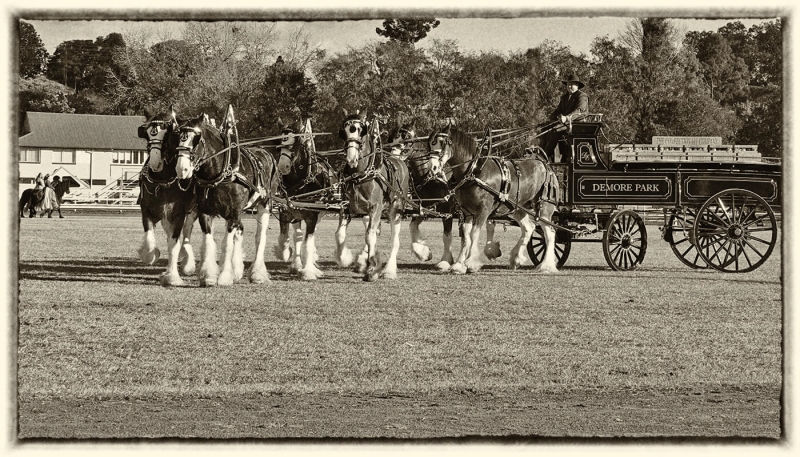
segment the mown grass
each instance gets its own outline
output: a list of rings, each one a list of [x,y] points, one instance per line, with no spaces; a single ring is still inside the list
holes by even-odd
[[[599,244],[575,244],[566,267],[557,275],[534,275],[530,269],[507,271],[508,256],[518,230],[498,231],[504,256],[477,274],[464,276],[443,275],[415,259],[409,249],[407,223],[403,227],[398,280],[363,283],[357,274],[332,264],[334,221],[323,221],[318,242],[325,278],[316,282],[297,281],[277,260],[267,263],[273,278],[268,285],[237,284],[229,288],[200,288],[192,277],[183,288],[162,288],[156,283],[165,260],[152,267],[140,264],[134,255],[142,236],[138,217],[80,217],[21,220],[18,385],[20,397],[156,397],[164,395],[210,395],[321,392],[410,394],[452,389],[485,392],[508,388],[553,391],[578,389],[678,389],[701,386],[781,385],[781,259],[779,245],[768,262],[755,272],[737,275],[692,270],[676,259],[654,226],[649,228],[650,244],[644,265],[635,272],[615,272],[606,266]],[[422,226],[437,257],[440,252],[440,224],[434,220]],[[253,258],[254,219],[245,218],[246,262]],[[347,244],[355,250],[363,240],[363,226],[357,221],[352,224]],[[388,252],[388,229],[379,240],[383,253]],[[167,247],[159,228],[158,244],[164,253]],[[273,219],[269,237],[277,239],[277,225]]]

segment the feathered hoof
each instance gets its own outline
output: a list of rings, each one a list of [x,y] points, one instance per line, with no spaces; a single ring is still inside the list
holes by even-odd
[[[534,273],[539,274],[556,274],[560,273],[557,268],[556,266],[545,266],[541,264],[533,270]]]
[[[206,278],[204,277],[199,280],[199,285],[202,287],[215,287],[217,284],[217,279],[215,278]]]
[[[248,276],[250,282],[256,284],[262,284],[270,282],[270,276],[263,264],[261,268],[255,268],[251,270]]]
[[[160,251],[157,247],[153,250],[149,252],[144,249],[140,249],[138,253],[141,261],[145,264],[149,265],[153,265],[160,257]]]
[[[180,271],[182,275],[187,276],[193,276],[196,272],[196,264],[193,262],[189,263],[185,263],[180,266]]]
[[[420,243],[412,243],[412,250],[417,258],[422,261],[429,261],[432,259],[433,255],[430,249],[427,245]]]
[[[444,261],[440,261],[434,266],[440,271],[445,272],[450,270],[451,266],[450,262]]]
[[[502,253],[499,242],[494,241],[490,243],[487,243],[484,249],[484,255],[490,260],[494,260],[501,257]]]
[[[184,282],[178,274],[165,272],[160,276],[159,281],[161,285],[165,287],[178,286],[183,286]]]
[[[337,264],[341,267],[347,268],[351,266],[353,262],[353,258],[352,253],[348,248],[344,248],[341,253],[335,253],[335,257]]]
[[[217,285],[225,287],[233,285],[235,281],[234,276],[232,273],[226,272],[227,273],[220,274],[218,278],[217,279]]]
[[[380,277],[381,273],[381,267],[382,263],[380,258],[380,254],[376,252],[374,256],[367,259],[367,265],[365,269],[364,274],[363,280],[367,282],[372,282],[376,280]]]
[[[324,276],[319,272],[311,270],[302,270],[297,272],[297,276],[302,280],[307,281],[313,281],[318,279]]]
[[[280,245],[275,245],[273,249],[274,254],[277,259],[285,262],[290,260],[292,253],[292,248],[283,249]]]
[[[299,274],[303,269],[302,261],[299,258],[295,257],[295,260],[290,264],[289,269],[290,274]]]
[[[465,265],[463,264],[458,263],[451,266],[450,271],[451,273],[459,275],[463,275],[467,273],[467,269]]]

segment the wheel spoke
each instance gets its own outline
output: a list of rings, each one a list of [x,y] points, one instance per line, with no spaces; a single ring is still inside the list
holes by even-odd
[[[742,238],[742,241],[756,253],[760,258],[764,258],[764,254],[757,249],[751,242],[750,244],[749,238],[752,238],[753,240],[760,241],[768,245],[772,244],[764,241],[758,238],[750,237],[746,236]]]
[[[749,214],[752,214],[752,210],[748,215],[748,216],[744,216],[744,211],[740,211],[738,219],[737,217],[737,222],[742,223],[743,220],[746,220],[746,217],[749,217]],[[747,203],[749,199],[749,195],[745,194],[743,203],[739,206],[744,210],[747,208]],[[755,208],[759,205],[755,205],[754,208]]]
[[[725,204],[723,200],[723,197],[719,197],[717,198],[718,204],[718,208],[720,209],[727,220],[727,224],[733,223],[732,222],[730,216],[728,213],[729,210],[725,207]],[[724,223],[726,222],[721,219],[719,220]]]
[[[752,231],[751,230],[742,237],[751,240],[760,242],[767,245],[772,245],[772,244],[771,240],[766,240],[756,236],[751,235]]]
[[[742,246],[741,248],[741,252],[748,264],[748,268],[752,268],[754,264],[753,263],[747,253],[746,249]],[[742,243],[746,245],[747,241],[743,239],[739,241]]]

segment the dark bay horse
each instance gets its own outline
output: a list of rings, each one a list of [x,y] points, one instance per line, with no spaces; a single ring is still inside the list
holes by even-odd
[[[352,260],[352,256],[344,244],[350,217],[361,216],[366,229],[365,236],[365,247],[356,259],[356,268],[359,272],[363,271],[365,281],[373,281],[380,275],[391,280],[397,277],[397,254],[399,250],[401,218],[405,206],[409,180],[408,168],[403,160],[398,157],[383,153],[378,144],[380,137],[378,119],[367,122],[366,113],[346,116],[339,133],[340,138],[346,143],[344,149],[346,164],[342,172],[345,198],[348,202],[348,217],[341,219],[336,235],[337,248],[336,259],[340,265],[347,265]],[[384,210],[387,211],[392,237],[392,247],[386,264],[381,271],[381,260],[377,250],[377,238],[381,216]]]
[[[456,207],[454,198],[444,199],[450,192],[449,182],[452,176],[450,169],[443,167],[439,173],[433,173],[431,165],[431,157],[427,142],[415,142],[416,134],[415,120],[402,125],[398,122],[388,134],[388,142],[391,146],[390,150],[393,155],[404,155],[406,159],[411,179],[411,191],[414,202],[424,208],[420,211],[432,210],[435,217],[441,217],[443,228],[443,249],[441,259],[435,266],[442,271],[448,271],[455,261],[451,252],[453,222],[456,215]],[[412,216],[409,228],[411,234],[412,250],[418,259],[428,262],[432,257],[431,250],[424,239],[419,228],[427,216]],[[494,241],[494,224],[486,224],[487,230],[487,239],[483,253],[491,260],[500,257],[501,253],[498,242]]]
[[[165,286],[176,286],[184,284],[180,274],[187,276],[195,273],[195,257],[190,241],[191,233],[196,215],[193,211],[194,205],[194,190],[190,182],[179,180],[174,167],[164,166],[163,154],[170,148],[174,151],[178,147],[179,135],[179,123],[173,111],[167,115],[158,115],[138,128],[138,137],[147,140],[148,160],[141,172],[139,180],[140,191],[139,198],[144,236],[137,253],[141,261],[151,266],[160,258],[160,250],[156,247],[155,227],[160,221],[167,238],[168,252],[167,268],[160,278],[160,283]]]
[[[35,187],[33,188],[25,189],[22,194],[19,203],[19,208],[20,218],[23,218],[25,210],[27,209],[29,213],[29,218],[33,218],[36,214],[36,208],[44,197],[45,189],[45,181],[41,172],[35,177]]]
[[[479,255],[478,238],[481,226],[485,224],[489,217],[501,217],[508,216],[517,221],[521,229],[521,236],[511,252],[510,267],[515,270],[525,261],[527,245],[534,231],[537,217],[545,222],[538,222],[544,233],[546,248],[543,261],[536,267],[539,272],[556,272],[555,239],[555,228],[547,223],[556,210],[560,192],[555,175],[547,164],[535,157],[509,160],[502,157],[482,155],[477,142],[468,134],[450,125],[433,132],[429,138],[429,147],[433,154],[431,164],[433,171],[438,172],[446,163],[451,167],[457,204],[465,217],[462,250],[458,260],[451,270],[456,273],[477,272],[482,266]]]
[[[243,228],[241,216],[244,209],[257,208],[256,255],[248,273],[249,280],[254,283],[264,283],[270,280],[265,264],[266,233],[271,212],[271,199],[276,193],[280,181],[273,156],[264,149],[240,147],[232,141],[235,136],[235,123],[231,107],[219,131],[204,114],[181,125],[175,170],[180,179],[194,179],[196,187],[198,218],[204,235],[201,266],[198,275],[201,286],[230,285],[244,276],[244,268],[242,244]],[[222,256],[221,270],[216,261],[216,244],[213,237],[213,220],[216,216],[226,220],[226,233]]]
[[[298,197],[298,201],[318,201],[325,198],[323,190],[338,182],[337,174],[328,162],[316,154],[310,119],[304,124],[298,122],[284,125],[279,121],[282,137],[276,151],[280,154],[276,166],[282,177],[282,190],[286,197]],[[275,254],[285,262],[291,258],[290,271],[305,280],[314,280],[323,276],[316,263],[318,259],[315,238],[315,228],[324,215],[323,211],[316,211],[288,205],[279,215],[280,229],[279,238]],[[293,250],[290,246],[289,226],[293,227]],[[301,223],[305,223],[305,230],[301,227]]]

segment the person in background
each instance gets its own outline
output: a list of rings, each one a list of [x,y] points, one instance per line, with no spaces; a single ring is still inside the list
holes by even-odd
[[[561,97],[558,105],[552,113],[550,117],[551,121],[555,121],[557,126],[545,135],[543,148],[549,158],[555,162],[562,162],[560,151],[557,151],[558,142],[563,139],[569,123],[577,117],[588,113],[588,106],[589,102],[588,95],[581,90],[585,86],[576,75],[570,74],[566,79],[562,80],[567,92]],[[568,162],[568,157],[564,157],[563,160]]]

